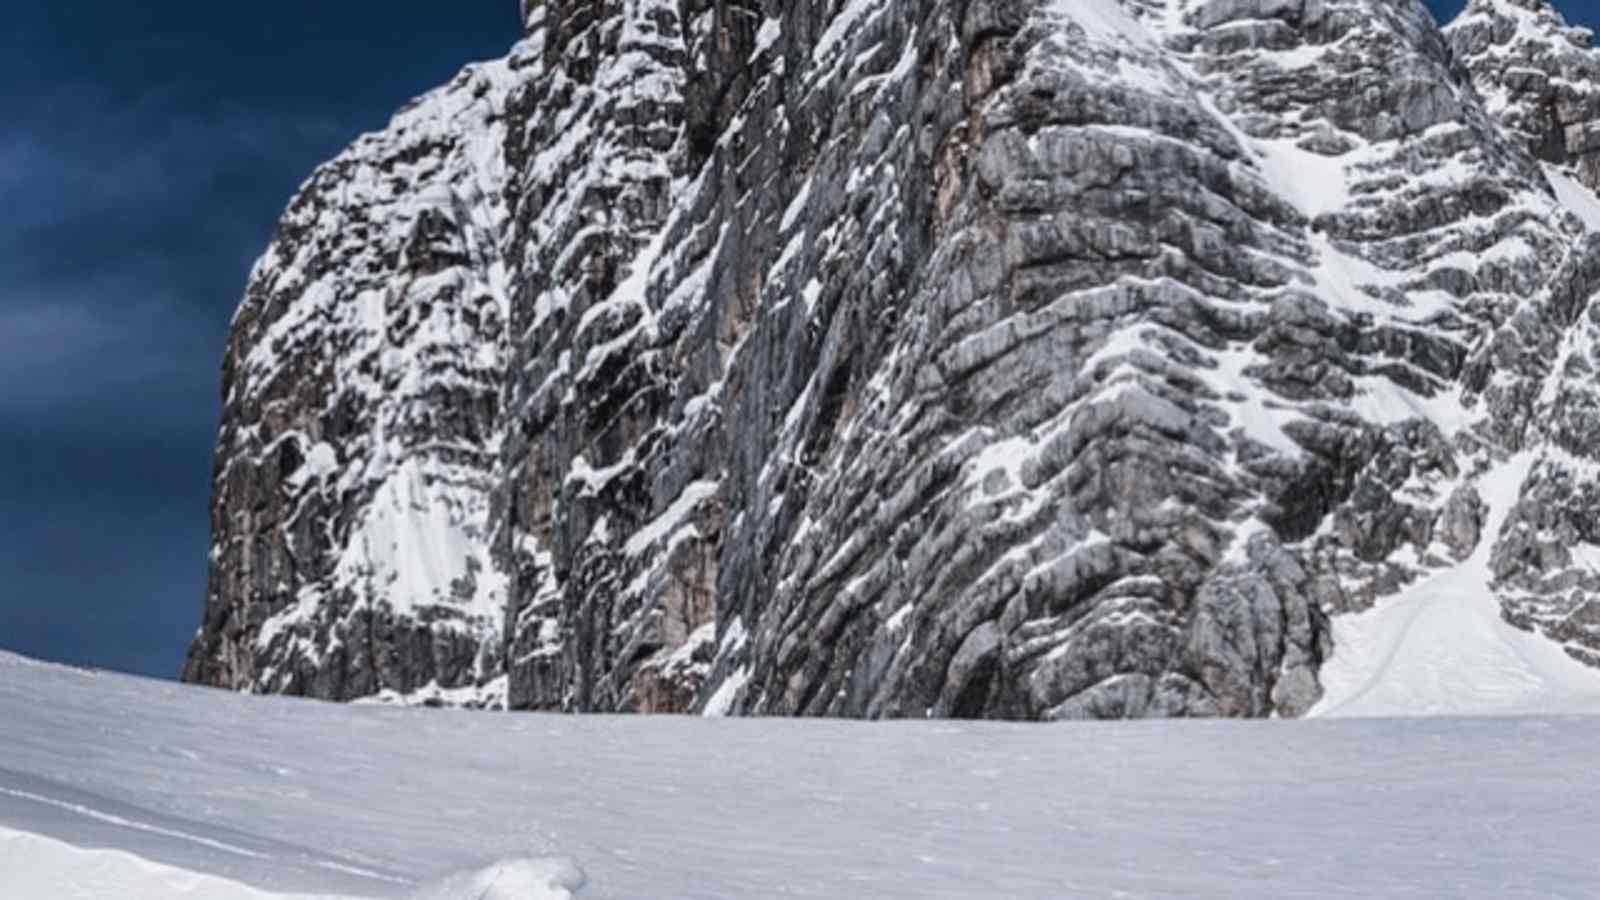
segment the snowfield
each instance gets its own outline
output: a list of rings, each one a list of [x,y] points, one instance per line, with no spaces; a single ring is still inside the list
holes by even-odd
[[[1484,539],[1469,558],[1455,566],[1426,575],[1394,597],[1384,598],[1371,611],[1333,618],[1335,653],[1318,675],[1326,693],[1310,716],[1507,715],[1537,713],[1600,714],[1600,672],[1575,661],[1553,640],[1516,629],[1502,619],[1500,604],[1485,586],[1491,582],[1490,559],[1494,542]],[[1484,534],[1498,535],[1535,458],[1525,452],[1480,481],[1488,511]]]
[[[1594,897],[1600,892],[1593,840],[1600,785],[1593,768],[1600,718],[1352,719],[1293,722],[1167,722],[1061,725],[545,716],[346,706],[247,696],[43,664],[0,653],[0,895],[9,900],[88,898],[256,900],[275,896],[514,900],[660,898],[1480,897]]]

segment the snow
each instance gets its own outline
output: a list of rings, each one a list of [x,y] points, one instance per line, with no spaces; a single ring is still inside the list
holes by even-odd
[[[504,578],[489,562],[476,522],[466,521],[460,509],[467,501],[452,494],[453,486],[434,482],[420,459],[414,456],[387,467],[388,477],[379,485],[359,527],[360,541],[351,541],[342,554],[334,574],[337,586],[378,585],[377,597],[398,613],[413,615],[432,606],[448,606],[459,610],[474,624],[497,621],[503,610]],[[264,625],[257,642],[265,646],[288,624],[315,620],[324,599],[321,584],[304,587],[296,603]]]
[[[1253,379],[1245,373],[1247,368],[1262,363],[1260,357],[1247,345],[1231,345],[1213,357],[1216,364],[1215,377],[1206,372],[1199,373],[1222,400],[1217,403],[1228,410],[1232,426],[1240,429],[1252,439],[1287,457],[1293,458],[1301,455],[1301,449],[1283,428],[1300,417],[1296,411],[1274,396],[1255,387]]]
[[[403,693],[392,688],[386,688],[374,695],[352,701],[356,703],[366,703],[412,705],[442,705],[467,708],[505,709],[509,685],[509,675],[502,674],[481,685],[470,685],[453,688],[442,687],[436,678],[427,684],[408,693]]]
[[[1037,458],[1039,448],[1035,442],[1025,437],[1011,437],[989,444],[968,462],[968,486],[976,486],[988,476],[997,470],[1005,473],[1008,485],[1022,483],[1022,472],[1025,465]]]
[[[1058,0],[1055,7],[1057,13],[1074,19],[1087,30],[1090,36],[1100,40],[1114,41],[1119,38],[1133,44],[1147,44],[1151,41],[1148,33],[1126,13],[1116,0]]]
[[[1555,192],[1558,202],[1565,208],[1579,216],[1589,231],[1600,234],[1600,198],[1565,171],[1555,166],[1546,164],[1544,168],[1546,176]]]
[[[586,875],[570,860],[555,858],[506,861],[492,865],[478,872],[462,874],[422,889],[412,895],[412,900],[570,900],[586,881]]]
[[[756,36],[755,45],[748,60],[753,62],[762,54],[777,44],[782,34],[781,20],[776,18],[768,18],[763,23]]]
[[[808,313],[813,313],[823,291],[823,286],[818,278],[812,277],[802,289],[801,296]]]
[[[1113,76],[1122,86],[1154,94],[1166,93],[1171,91],[1170,71],[1161,58],[1154,38],[1146,28],[1129,14],[1117,0],[1056,0],[1040,7],[1047,16],[1075,23],[1090,41],[1115,52],[1114,69],[1102,73]]]
[[[1426,578],[1395,597],[1382,600],[1372,611],[1333,619],[1335,653],[1320,675],[1327,694],[1311,712],[1311,716],[1486,715],[1539,712],[1600,714],[1600,673],[1573,660],[1553,641],[1517,629],[1500,619],[1500,606],[1489,589],[1491,548],[1535,459],[1526,452],[1490,472],[1476,484],[1490,510],[1478,550],[1464,562]]]
[[[810,199],[813,180],[808,178],[796,193],[786,209],[780,227],[780,231],[786,233],[792,229],[806,209]]]
[[[171,900],[190,896],[199,900],[341,900],[337,895],[272,892],[227,878],[154,862],[119,849],[78,847],[63,841],[0,826],[0,873],[4,873],[6,898],[115,898],[119,900]],[[455,875],[405,893],[406,900],[571,900],[586,881],[584,874],[572,861],[563,859],[507,860],[474,872]]]
[[[297,491],[309,483],[335,478],[340,472],[337,450],[333,445],[319,440],[310,447],[300,468],[291,474],[287,480],[291,490]],[[299,433],[290,433],[297,437]]]
[[[1401,896],[1578,897],[1600,892],[1589,813],[1600,801],[1591,766],[1600,718],[1322,720],[1298,722],[1165,722],[1058,725],[922,721],[875,723],[812,720],[518,715],[329,704],[242,695],[40,664],[0,653],[0,894],[8,899],[205,897],[209,900],[364,897],[446,900],[593,898],[1049,898],[1072,897],[1307,898]]]
[[[914,611],[914,603],[906,602],[899,607],[888,619],[885,624],[886,630],[890,632],[899,632]]]
[[[837,67],[842,61],[841,47],[863,23],[882,13],[881,5],[862,0],[849,0],[840,11],[829,20],[827,27],[817,40],[812,56],[814,64]]]
[[[312,895],[272,894],[237,882],[150,862],[138,856],[120,850],[84,849],[29,833],[0,827],[0,872],[4,873],[6,896],[19,898],[94,897],[114,897],[120,900],[169,900],[183,896],[210,900],[315,900]]]
[[[1347,169],[1351,161],[1342,156],[1329,156],[1300,149],[1293,140],[1253,140],[1237,130],[1230,119],[1226,122],[1235,129],[1235,136],[1246,145],[1255,147],[1257,163],[1269,183],[1291,201],[1308,218],[1339,210],[1348,204],[1350,197]],[[1219,120],[1227,118],[1219,111],[1212,110]]]
[[[728,716],[739,693],[748,683],[750,675],[748,667],[741,667],[720,683],[716,690],[707,701],[703,713],[704,717],[715,718]]]
[[[1386,426],[1420,418],[1427,420],[1440,427],[1444,434],[1454,434],[1471,424],[1473,414],[1462,403],[1460,386],[1453,384],[1441,387],[1433,396],[1424,397],[1383,376],[1359,376],[1352,379],[1358,390],[1350,400],[1350,405],[1365,421],[1378,426]]]
[[[628,556],[636,556],[646,551],[658,541],[676,532],[687,517],[705,500],[717,492],[720,483],[710,480],[703,480],[690,483],[685,487],[680,495],[667,509],[654,519],[644,525],[629,538],[623,550]]]

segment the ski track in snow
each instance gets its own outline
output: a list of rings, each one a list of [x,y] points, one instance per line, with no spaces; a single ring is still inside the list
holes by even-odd
[[[366,894],[414,884],[412,879],[393,876],[282,841],[266,839],[203,820],[188,820],[143,808],[109,795],[83,790],[73,784],[82,778],[52,780],[0,767],[0,827],[7,822],[24,830],[1,838],[17,843],[22,836],[68,843],[86,853],[122,854],[145,860],[150,882],[167,886],[170,875],[183,869],[162,863],[180,863],[192,859],[204,859],[212,875],[247,880],[256,879],[280,889],[313,884]],[[101,855],[86,859],[82,867],[124,869],[118,860]],[[45,846],[39,852],[53,858],[63,855]],[[180,759],[200,759],[198,755],[178,752]],[[12,895],[0,889],[0,897],[9,900]],[[0,763],[11,757],[0,752]],[[61,893],[72,895],[64,884]]]
[[[10,797],[59,809],[109,824],[193,843],[201,846],[256,859],[266,859],[266,855],[222,842],[176,830],[143,823],[98,811],[86,805],[66,802],[31,792],[14,789],[0,785],[0,793]]]

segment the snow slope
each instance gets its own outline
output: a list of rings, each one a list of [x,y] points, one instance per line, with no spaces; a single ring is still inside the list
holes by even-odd
[[[238,882],[155,863],[122,850],[80,848],[64,842],[0,826],[0,879],[7,897],[27,898],[84,897],[114,897],[120,900],[166,900],[177,897],[194,897],[206,900],[260,900],[271,897],[281,900],[318,900],[312,895],[271,894]]]
[[[1311,712],[1312,716],[1486,715],[1540,713],[1600,713],[1600,673],[1569,658],[1557,643],[1512,627],[1501,618],[1500,604],[1489,591],[1492,541],[1484,540],[1466,561],[1427,577],[1364,614],[1337,617],[1333,620],[1335,652],[1320,674],[1325,696]],[[1527,452],[1498,467],[1479,482],[1489,509],[1484,534],[1498,535],[1535,458]]]
[[[262,899],[265,895],[489,898],[885,898],[1595,896],[1600,883],[1593,861],[1590,813],[1600,802],[1591,764],[1600,718],[1234,722],[1180,721],[1059,726],[942,722],[865,723],[825,721],[514,715],[331,705],[238,695],[51,666],[0,654],[0,892],[8,900],[74,897]]]

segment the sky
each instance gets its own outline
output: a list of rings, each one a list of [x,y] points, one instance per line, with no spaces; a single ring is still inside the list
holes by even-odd
[[[502,55],[518,35],[516,0],[279,0],[241,5],[210,0],[5,0],[5,25],[0,28],[0,384],[0,647],[47,658],[174,678],[204,601],[211,455],[219,416],[220,361],[226,329],[251,267],[291,194],[312,169],[363,131],[378,128],[409,98],[450,78],[465,62]]]
[[[516,37],[516,0],[287,0],[242,6],[209,0],[6,0],[6,27],[0,30],[0,296],[0,647],[46,658],[165,677],[176,675],[204,602],[211,457],[219,413],[219,366],[226,329],[253,260],[264,248],[283,207],[304,176],[361,132],[382,126],[392,111],[473,60],[500,55]],[[1600,0],[1568,0],[1560,5],[1575,22],[1600,23]],[[1435,15],[1448,19],[1461,0],[1436,0]]]

